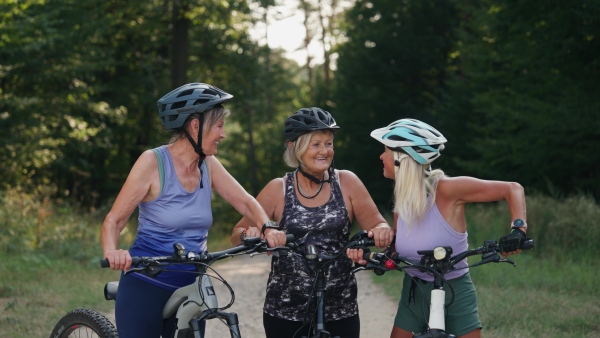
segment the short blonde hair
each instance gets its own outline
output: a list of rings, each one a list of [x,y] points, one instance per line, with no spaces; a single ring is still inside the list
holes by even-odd
[[[333,138],[334,136],[333,130],[326,129],[324,130],[318,130],[304,134],[300,135],[295,141],[288,141],[285,149],[283,158],[286,165],[292,168],[298,168],[302,163],[300,159],[304,152],[308,149],[310,141],[312,137],[315,133],[331,133]]]

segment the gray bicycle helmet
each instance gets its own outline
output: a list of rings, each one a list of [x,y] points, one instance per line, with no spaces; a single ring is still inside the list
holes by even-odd
[[[165,129],[170,130],[176,129],[182,127],[185,121],[191,114],[204,112],[212,108],[216,105],[225,102],[234,96],[216,87],[202,83],[190,83],[173,90],[159,99],[157,103],[159,112],[159,117]]]
[[[444,149],[444,143],[448,141],[441,133],[431,126],[425,123],[415,119],[400,119],[383,128],[377,129],[371,132],[371,136],[392,150],[404,152],[410,156],[416,161],[421,164],[429,164],[441,155],[440,151]]]
[[[286,119],[284,126],[283,134],[286,141],[295,141],[299,136],[313,131],[330,129],[335,133],[340,128],[336,123],[334,119],[330,113],[317,107],[312,107],[310,108],[302,108]]]

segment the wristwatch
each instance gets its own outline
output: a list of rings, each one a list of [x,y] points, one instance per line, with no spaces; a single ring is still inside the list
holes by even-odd
[[[522,219],[519,218],[514,220],[513,221],[511,224],[511,228],[514,229],[516,229],[515,228],[520,230],[525,229],[527,229],[527,222]]]
[[[272,229],[281,230],[280,226],[276,223],[278,222],[271,221],[267,221],[262,227],[262,232],[261,230],[263,237],[265,234],[265,230],[268,229]]]

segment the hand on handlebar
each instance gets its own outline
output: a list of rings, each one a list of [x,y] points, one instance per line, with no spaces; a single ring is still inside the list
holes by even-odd
[[[498,242],[502,255],[505,259],[508,255],[519,254],[521,251],[521,246],[527,239],[526,233],[518,229],[513,229],[511,233],[507,235],[500,238],[499,243]]]
[[[132,260],[129,251],[120,249],[118,250],[109,251],[105,254],[105,258],[109,261],[111,270],[122,270],[126,271],[131,268]]]
[[[285,246],[286,242],[286,233],[282,231],[274,229],[267,229],[263,238],[267,240],[268,245],[270,248],[282,246]]]
[[[362,249],[350,249],[350,248],[346,250],[346,254],[348,258],[349,258],[355,263],[362,265],[366,265],[367,261],[363,259],[364,254],[364,250]]]
[[[368,238],[373,238],[375,242],[375,246],[381,249],[388,247],[391,243],[395,236],[394,230],[386,224],[384,225],[380,225],[371,229],[368,233]]]

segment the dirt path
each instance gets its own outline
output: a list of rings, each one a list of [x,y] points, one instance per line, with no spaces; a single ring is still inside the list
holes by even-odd
[[[235,293],[235,302],[227,311],[237,313],[240,321],[240,330],[244,338],[264,338],[264,332],[262,322],[262,310],[265,294],[265,287],[270,267],[270,258],[264,255],[252,257],[244,255],[217,263],[213,266],[217,271],[231,286]],[[359,309],[361,321],[361,337],[370,338],[389,337],[397,307],[397,303],[385,295],[382,289],[371,282],[372,272],[357,272]],[[229,337],[226,326],[217,320],[209,320],[207,324],[206,337]],[[229,291],[220,282],[212,280],[219,297],[219,304],[224,305],[230,301]],[[115,314],[109,313],[110,318]]]

